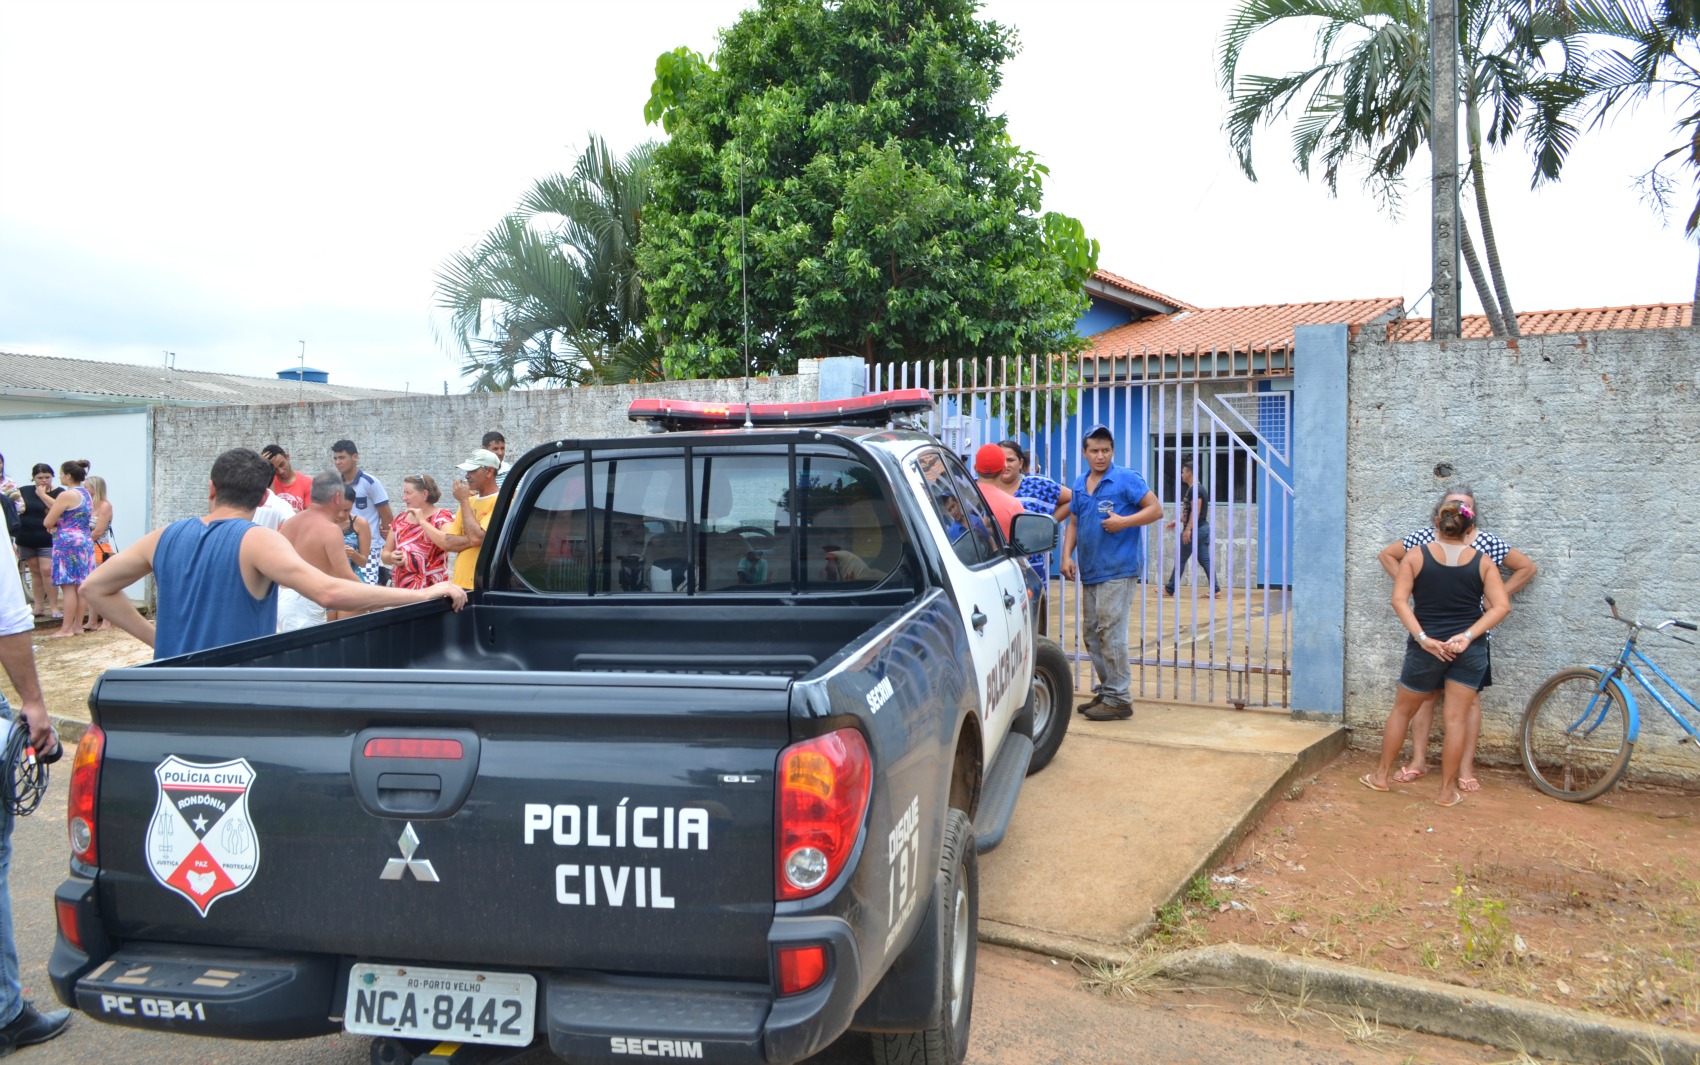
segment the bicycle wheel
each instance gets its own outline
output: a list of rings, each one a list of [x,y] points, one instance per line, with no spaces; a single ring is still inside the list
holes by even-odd
[[[1600,672],[1591,669],[1573,668],[1556,673],[1537,690],[1528,704],[1521,723],[1521,744],[1524,766],[1534,784],[1543,792],[1558,799],[1574,802],[1592,801],[1612,788],[1627,767],[1632,751],[1629,728],[1629,711],[1613,684],[1599,692]]]

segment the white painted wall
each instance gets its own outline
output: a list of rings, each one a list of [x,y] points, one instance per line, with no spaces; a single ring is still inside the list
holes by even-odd
[[[134,542],[149,530],[149,500],[152,446],[149,413],[144,407],[115,411],[85,411],[0,416],[0,454],[5,456],[5,474],[27,491],[31,466],[40,461],[54,468],[56,484],[60,465],[70,459],[89,459],[90,473],[105,478],[113,511],[113,535],[119,548]],[[145,585],[140,581],[128,589],[133,600],[145,599]]]

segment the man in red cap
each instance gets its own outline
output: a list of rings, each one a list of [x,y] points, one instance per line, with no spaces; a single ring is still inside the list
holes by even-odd
[[[1007,541],[1011,534],[1011,522],[1014,515],[1025,512],[1025,506],[1011,494],[999,481],[1006,467],[1007,457],[1002,447],[994,442],[983,446],[976,452],[974,465],[981,494],[993,511]]]

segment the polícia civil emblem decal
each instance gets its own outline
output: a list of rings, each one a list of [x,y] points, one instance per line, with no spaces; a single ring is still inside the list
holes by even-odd
[[[153,876],[163,886],[185,897],[204,918],[213,901],[246,888],[256,872],[260,855],[259,841],[248,814],[247,795],[256,773],[244,758],[209,765],[188,762],[172,755],[155,767],[158,800],[145,837],[145,856]]]

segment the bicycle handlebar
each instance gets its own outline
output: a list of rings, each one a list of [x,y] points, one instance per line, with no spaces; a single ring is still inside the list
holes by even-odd
[[[1606,595],[1605,600],[1611,610],[1611,618],[1629,626],[1633,629],[1646,629],[1656,631],[1662,631],[1673,626],[1690,631],[1700,631],[1700,624],[1674,619],[1668,619],[1657,624],[1649,624],[1621,616],[1614,599]],[[1666,634],[1685,643],[1690,642],[1666,632]]]

